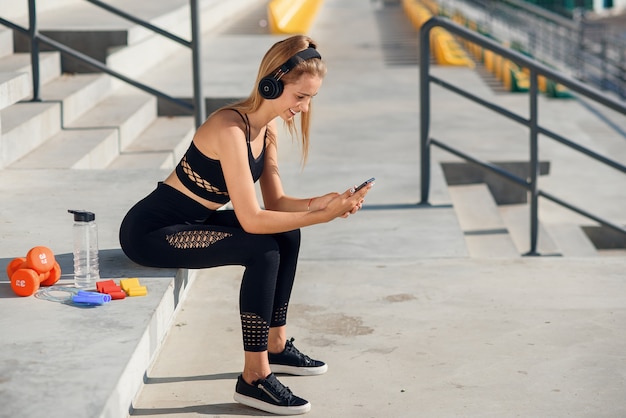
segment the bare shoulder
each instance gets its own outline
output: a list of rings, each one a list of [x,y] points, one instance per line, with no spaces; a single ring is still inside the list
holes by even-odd
[[[236,111],[228,109],[222,109],[210,115],[208,119],[204,122],[200,128],[202,130],[206,130],[219,133],[225,130],[229,130],[235,128],[237,128],[242,131],[245,129],[245,124],[240,115]]]
[[[242,141],[233,141],[233,139],[240,138],[245,138],[245,125],[238,113],[228,109],[222,109],[210,115],[207,119],[198,129],[193,140],[197,147],[206,155],[215,159],[219,159],[220,151],[225,146],[229,146]]]

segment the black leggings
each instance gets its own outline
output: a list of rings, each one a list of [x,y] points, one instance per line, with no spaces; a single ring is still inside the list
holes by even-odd
[[[130,209],[122,222],[120,230],[120,244],[126,255],[136,263],[149,267],[198,269],[230,265],[243,265],[245,270],[241,284],[239,302],[244,350],[257,352],[266,350],[269,328],[286,325],[287,310],[295,276],[300,244],[300,230],[265,235],[248,233],[244,231],[232,210],[212,211],[175,189],[161,182],[154,191]]]

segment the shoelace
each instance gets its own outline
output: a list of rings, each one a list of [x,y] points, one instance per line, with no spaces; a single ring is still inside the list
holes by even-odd
[[[290,352],[297,356],[304,361],[304,365],[308,365],[314,362],[313,361],[309,356],[304,354],[297,349],[293,344],[293,341],[296,339],[292,337],[291,339],[286,342],[286,351]]]
[[[275,379],[265,379],[264,381],[269,388],[265,387],[263,384],[259,383],[260,388],[277,402],[279,402],[284,399],[291,399],[293,394],[289,387],[283,385],[278,379],[274,378]]]

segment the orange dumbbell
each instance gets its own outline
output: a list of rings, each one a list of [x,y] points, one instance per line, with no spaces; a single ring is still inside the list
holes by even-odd
[[[8,265],[6,270],[11,282],[11,286],[14,292],[20,296],[28,296],[32,295],[38,290],[40,286],[50,286],[56,283],[60,279],[61,273],[60,265],[56,261],[53,253],[49,248],[42,246],[32,247],[27,254],[25,258],[14,258]]]

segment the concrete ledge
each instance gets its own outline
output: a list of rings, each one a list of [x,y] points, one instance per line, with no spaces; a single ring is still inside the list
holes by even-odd
[[[139,277],[141,284],[147,286],[149,295],[113,301],[105,305],[88,308],[42,299],[43,293],[29,297],[18,297],[14,295],[5,276],[0,282],[0,326],[3,336],[0,391],[5,402],[1,416],[39,416],[45,406],[60,404],[64,408],[48,408],[45,416],[54,417],[81,416],[118,418],[127,415],[131,402],[141,386],[143,376],[161,346],[175,312],[185,297],[190,281],[186,270],[168,270],[139,268],[126,259],[121,250],[101,250],[103,279],[114,277]],[[52,290],[72,286],[72,275],[65,274],[55,287],[46,288],[51,296],[63,298],[68,296],[67,292]],[[66,266],[72,262],[72,255],[68,253],[56,256],[65,271],[72,270]]]
[[[3,208],[0,219],[3,238],[0,242],[0,331],[2,338],[0,345],[0,391],[4,402],[0,413],[1,417],[101,417],[119,418],[127,415],[132,400],[141,386],[144,374],[160,347],[176,311],[185,297],[191,278],[186,270],[144,268],[130,261],[119,247],[117,236],[121,219],[129,207],[152,190],[165,173],[160,170],[51,170],[5,169],[0,177],[0,187],[3,191]],[[88,309],[32,297],[19,297],[14,294],[5,273],[6,266],[15,257],[24,256],[34,245],[45,245],[53,250],[62,270],[60,287],[73,284],[73,265],[70,208],[83,208],[94,212],[98,223],[100,268],[101,280],[137,277],[148,290],[147,296],[117,300],[105,305]],[[54,292],[58,297],[67,297],[66,292]]]
[[[270,32],[274,34],[301,34],[308,33],[309,29],[312,24],[323,1],[321,0],[272,0],[268,5],[268,19]]]

